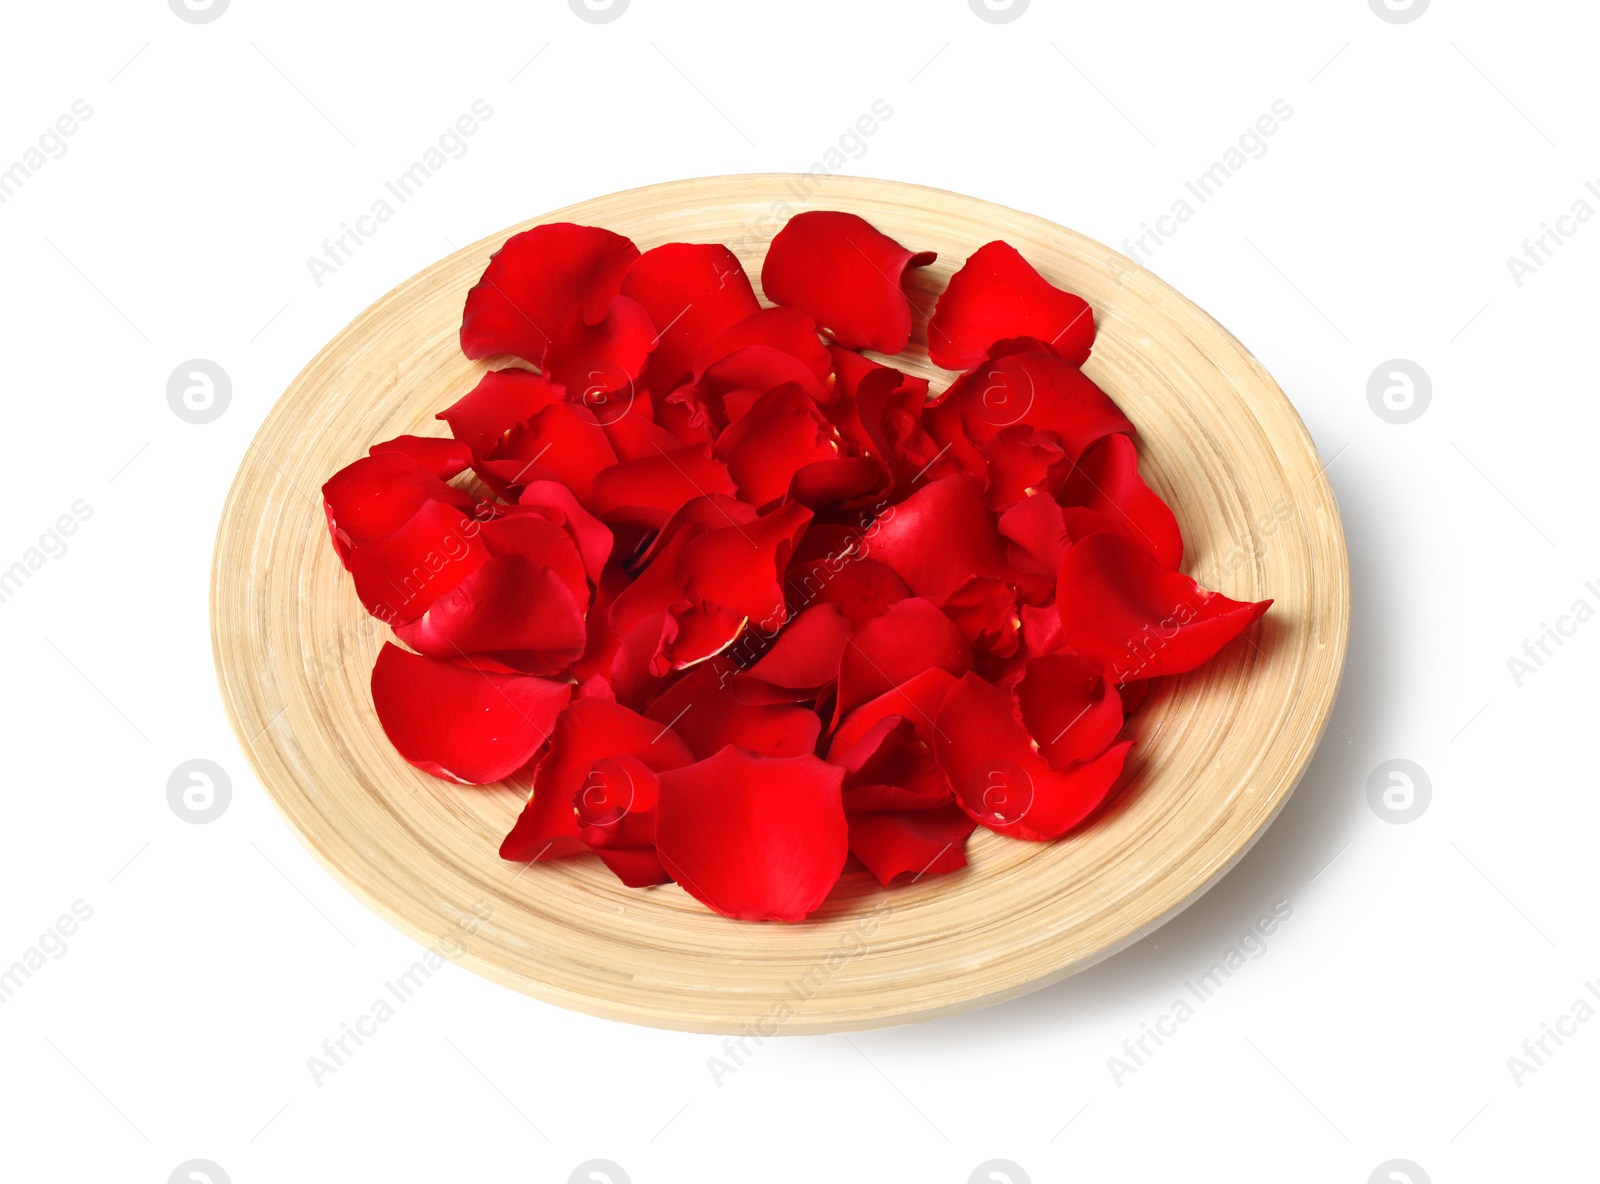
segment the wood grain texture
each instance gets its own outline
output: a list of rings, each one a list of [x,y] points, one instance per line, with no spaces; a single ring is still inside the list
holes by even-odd
[[[597,198],[494,235],[430,267],[368,308],[308,365],[274,408],[244,459],[221,519],[212,580],[213,646],[224,700],[250,762],[295,831],[337,877],[378,913],[425,945],[462,944],[461,964],[508,986],[565,1007],[642,1024],[727,1034],[747,1025],[794,1034],[861,1029],[946,1014],[1019,995],[1074,973],[1128,945],[1196,899],[1240,858],[1285,803],[1318,743],[1335,698],[1348,638],[1348,567],[1337,509],[1313,444],[1290,403],[1252,356],[1214,320],[1148,272],[1102,245],[1036,217],[952,193],[890,182],[833,177],[805,201],[812,178],[763,174],[669,183]],[[734,923],[710,913],[675,886],[628,890],[587,857],[527,868],[499,860],[496,847],[529,794],[529,778],[486,789],[454,786],[414,771],[388,745],[371,707],[368,674],[387,629],[366,617],[327,539],[319,485],[375,442],[403,433],[442,434],[432,415],[470,390],[486,367],[461,357],[456,339],[463,299],[493,251],[512,232],[555,219],[598,224],[631,236],[643,250],[670,241],[727,242],[757,278],[768,241],[788,212],[811,207],[855,211],[913,249],[938,249],[939,263],[915,275],[913,297],[923,312],[969,252],[997,237],[1011,242],[1051,280],[1092,302],[1100,333],[1088,370],[1138,425],[1146,479],[1172,504],[1189,545],[1185,571],[1237,600],[1277,599],[1266,618],[1198,673],[1164,681],[1130,726],[1139,743],[1115,798],[1081,833],[1048,845],[974,833],[967,870],[889,891],[852,872],[814,919],[802,925]],[[921,362],[911,367],[943,385],[949,376]],[[469,937],[459,919],[489,914]]]

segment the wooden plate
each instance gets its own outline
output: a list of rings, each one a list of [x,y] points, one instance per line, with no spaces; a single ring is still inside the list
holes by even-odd
[[[1337,509],[1313,444],[1289,401],[1249,353],[1206,313],[1122,255],[1045,220],[953,193],[876,180],[763,175],[677,181],[590,200],[494,235],[428,268],[368,308],[312,361],[273,409],[242,464],[221,519],[212,579],[213,644],[224,701],[258,776],[304,842],[362,900],[403,931],[487,977],[558,1005],[630,1022],[705,1032],[811,1033],[872,1027],[946,1014],[1018,995],[1075,973],[1131,943],[1193,901],[1237,861],[1287,800],[1324,730],[1336,693],[1348,636],[1348,566]],[[1267,618],[1198,673],[1166,682],[1131,725],[1140,742],[1121,790],[1086,830],[1050,845],[976,832],[965,871],[885,892],[863,872],[851,873],[816,918],[802,925],[736,923],[715,916],[674,886],[630,891],[589,858],[527,868],[500,861],[496,848],[529,794],[529,779],[485,789],[454,786],[414,771],[388,745],[371,707],[368,674],[386,630],[366,617],[327,539],[319,485],[375,442],[406,432],[440,434],[432,415],[471,389],[486,366],[462,358],[456,341],[463,299],[493,251],[513,232],[554,219],[599,224],[630,236],[643,250],[670,241],[724,241],[757,278],[768,240],[789,214],[807,207],[853,210],[914,249],[941,253],[913,294],[924,311],[966,254],[996,237],[1010,241],[1052,281],[1089,299],[1101,328],[1088,370],[1138,425],[1146,479],[1172,504],[1188,542],[1187,572],[1237,600],[1277,599]]]

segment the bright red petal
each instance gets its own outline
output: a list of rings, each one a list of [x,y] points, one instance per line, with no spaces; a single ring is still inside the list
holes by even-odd
[[[662,774],[656,848],[666,870],[690,894],[724,916],[750,920],[800,921],[821,904],[839,878],[848,853],[848,832],[840,797],[841,770],[811,756],[763,758],[729,747],[712,758]]]
[[[959,676],[971,667],[971,652],[955,624],[931,602],[921,598],[908,598],[890,607],[882,616],[865,624],[849,641],[841,660],[837,714],[840,719],[857,707],[888,692],[934,666]]]
[[[813,691],[838,678],[840,661],[851,632],[851,625],[840,608],[832,604],[818,604],[801,612],[785,627],[769,650],[747,672],[747,676],[778,687]]]
[[[490,559],[448,593],[436,599],[418,620],[394,627],[398,638],[420,653],[446,658],[488,652],[518,669],[537,674],[554,674],[568,667],[585,649],[584,601],[580,601],[561,575],[519,554],[503,554]]]
[[[592,504],[596,515],[607,522],[639,524],[659,530],[680,507],[696,498],[711,494],[733,495],[737,489],[724,462],[713,457],[706,445],[693,445],[615,464],[598,475],[593,485]]]
[[[783,587],[779,582],[799,539],[811,521],[811,512],[791,502],[745,525],[731,525],[702,534],[686,545],[677,564],[683,588],[691,598],[711,602],[775,629],[788,617]]]
[[[1076,655],[1059,653],[1029,660],[1026,673],[1015,689],[1023,720],[1050,766],[1059,770],[1075,762],[1094,759],[1114,741],[1124,722],[1121,699],[1096,666]]]
[[[978,249],[950,279],[929,323],[929,355],[933,363],[949,370],[966,370],[984,357],[993,345],[1005,339],[1028,336],[1042,341],[1075,366],[1087,360],[1095,335],[1093,312],[1082,298],[1052,286],[1006,242],[994,241]]]
[[[687,671],[646,709],[647,716],[671,727],[701,759],[714,755],[728,744],[767,756],[792,756],[814,752],[822,723],[810,708],[790,705],[765,705],[742,702],[733,689],[738,669],[725,659],[715,659]]]
[[[455,438],[467,446],[475,458],[482,458],[500,444],[506,433],[550,405],[562,401],[563,393],[542,377],[527,370],[512,368],[486,373],[472,391],[435,417],[448,423]]]
[[[939,602],[975,576],[1005,579],[1012,574],[992,516],[985,507],[981,482],[964,474],[934,482],[881,514],[869,531],[869,555],[895,569],[915,593]]]
[[[639,251],[629,240],[604,229],[557,222],[536,227],[511,237],[494,255],[478,283],[467,295],[461,329],[461,348],[469,359],[512,354],[539,366],[555,333],[576,312],[589,325],[601,321]]]
[[[395,451],[364,457],[341,469],[323,487],[324,510],[335,547],[348,566],[351,547],[400,530],[427,502],[434,501],[467,510],[473,503],[470,495],[445,483],[406,452]]]
[[[695,371],[697,375],[737,351],[752,346],[765,346],[786,354],[805,364],[819,383],[826,384],[833,367],[833,359],[817,333],[816,323],[799,309],[780,307],[762,308],[730,326],[703,345],[696,358]]]
[[[656,773],[690,763],[694,757],[672,730],[605,699],[585,698],[573,702],[555,722],[549,752],[541,763],[535,779],[533,795],[500,848],[502,859],[531,862],[583,852],[589,846],[581,836],[581,825],[607,818],[612,826],[638,804],[655,809],[654,785],[648,802],[640,802],[637,783],[625,776],[618,777],[614,758],[624,754],[639,761]],[[588,795],[588,819],[582,818],[581,802]]]
[[[1059,575],[1057,608],[1066,645],[1105,670],[1115,684],[1189,671],[1206,661],[1268,610],[1272,600],[1246,604],[1203,589],[1191,578],[1162,567],[1143,547],[1118,534],[1100,533],[1079,540],[1067,553]]]
[[[387,453],[403,453],[441,479],[447,481],[463,472],[472,465],[472,452],[461,442],[452,438],[402,435],[392,440],[380,443],[369,448],[369,455],[375,456]]]
[[[591,325],[576,311],[563,322],[549,342],[542,368],[550,380],[564,387],[569,398],[588,407],[602,424],[628,414],[635,386],[656,340],[656,329],[644,307],[623,295],[612,299],[603,318]]]
[[[913,253],[854,214],[828,211],[809,211],[795,215],[772,240],[762,271],[762,287],[772,302],[802,310],[840,345],[894,355],[907,348],[912,325],[911,304],[903,289],[903,275],[908,268],[927,266],[937,257],[933,252]]]
[[[944,874],[966,866],[964,845],[975,826],[974,821],[956,804],[930,810],[852,813],[848,815],[849,849],[885,887],[899,875],[910,873],[914,882],[926,876]]]
[[[761,508],[781,498],[788,492],[795,473],[810,464],[835,460],[838,456],[832,426],[820,413],[810,396],[796,384],[786,384],[762,395],[747,412],[719,435],[713,450],[715,457],[725,462],[742,500]]]
[[[1116,744],[1091,761],[1054,770],[1034,751],[1011,694],[970,673],[953,686],[941,710],[934,748],[963,808],[978,822],[1000,833],[1029,840],[1050,840],[1067,832],[1100,805],[1120,774],[1131,741]]]
[[[1121,534],[1146,548],[1163,567],[1176,569],[1182,562],[1183,542],[1176,519],[1167,504],[1146,485],[1139,473],[1137,452],[1132,438],[1116,433],[1102,439],[1088,448],[1057,496],[1064,509],[1063,525],[1074,539],[1102,529]]]
[[[654,393],[664,395],[694,375],[697,357],[706,344],[729,326],[756,312],[760,306],[738,257],[721,244],[670,243],[647,251],[633,263],[622,282],[621,292],[642,306],[661,333],[644,373],[644,385]]]
[[[526,675],[484,672],[452,661],[415,655],[386,642],[379,655],[372,674],[372,691],[377,715],[388,737],[404,760],[435,776],[477,785],[499,781],[526,765],[542,746],[571,695],[571,685]]]
[[[490,555],[481,537],[482,525],[444,502],[428,501],[396,532],[363,542],[351,551],[347,564],[362,604],[376,617],[394,626],[415,619],[484,564]]]

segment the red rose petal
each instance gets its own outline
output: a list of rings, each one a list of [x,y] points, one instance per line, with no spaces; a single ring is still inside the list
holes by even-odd
[[[1122,704],[1115,688],[1109,684],[1098,668],[1077,655],[1061,653],[1031,659],[1026,666],[1026,673],[1015,689],[1024,724],[1034,738],[1047,762],[1057,770],[1076,762],[1090,760],[1105,750],[1115,739],[1123,724]]]
[[[1164,501],[1146,485],[1138,471],[1138,455],[1133,440],[1122,433],[1105,437],[1088,448],[1057,496],[1064,509],[1064,527],[1076,539],[1101,529],[1121,534],[1146,548],[1163,567],[1177,569],[1183,558],[1183,539],[1174,515]]]
[[[585,651],[584,601],[580,601],[561,575],[519,554],[503,554],[491,558],[449,592],[437,598],[416,621],[394,626],[397,637],[420,653],[444,657],[490,652],[514,667],[535,674],[554,674],[566,668]]]
[[[481,458],[493,450],[510,430],[552,404],[562,402],[562,392],[541,376],[526,370],[513,368],[487,372],[471,392],[435,417],[448,423],[455,438],[467,446],[475,457]]]
[[[747,672],[747,676],[779,687],[814,691],[837,678],[842,655],[852,630],[842,610],[835,604],[818,604],[799,613],[779,635],[775,643]]]
[[[1027,348],[986,361],[951,385],[936,405],[958,407],[965,436],[979,448],[1004,429],[1023,424],[1054,434],[1069,460],[1077,461],[1092,443],[1114,433],[1132,434],[1134,427],[1112,400],[1077,367],[1051,353],[1035,348]]]
[[[937,258],[934,252],[913,253],[854,214],[826,211],[809,211],[795,215],[772,240],[761,274],[763,291],[773,303],[800,309],[840,345],[894,355],[907,348],[912,325],[911,305],[902,287],[905,270],[930,264]]]
[[[998,531],[1024,552],[1021,556],[1012,555],[1013,563],[1027,571],[1055,576],[1071,542],[1066,530],[1062,509],[1053,497],[1041,494],[1026,498],[1007,509],[998,520]]]
[[[790,756],[814,752],[822,724],[815,711],[802,706],[743,703],[733,690],[738,668],[721,657],[690,669],[649,705],[645,714],[672,728],[701,759],[712,756],[729,744],[767,756]]]
[[[622,281],[621,294],[638,302],[661,333],[644,372],[644,385],[652,392],[665,395],[694,374],[699,352],[722,331],[760,309],[749,280],[736,256],[722,244],[671,243],[646,251],[632,264]]]
[[[984,505],[981,482],[964,474],[931,483],[880,515],[869,531],[869,555],[895,569],[915,593],[940,602],[975,575],[1003,579],[1012,574],[992,517]]]
[[[947,370],[966,370],[984,357],[998,341],[1023,336],[1039,339],[1076,367],[1087,359],[1096,334],[1092,309],[1082,298],[1051,286],[1010,244],[996,240],[975,251],[949,281],[929,322],[929,359]]]
[[[470,784],[487,784],[504,779],[528,763],[542,746],[571,695],[571,685],[526,675],[482,672],[456,662],[412,654],[386,642],[378,657],[372,675],[373,702],[385,733],[403,758],[429,774]]]
[[[980,577],[969,581],[946,599],[943,610],[972,647],[1000,657],[1007,657],[1016,652],[1019,644],[1020,619],[1015,591],[1004,581]]]
[[[1192,670],[1210,658],[1266,611],[1272,600],[1246,604],[1203,589],[1189,577],[1162,567],[1144,548],[1118,534],[1100,532],[1074,543],[1062,564],[1057,605],[1065,643],[1082,656],[1099,665],[1116,684]]]
[[[842,771],[811,756],[760,758],[730,746],[711,758],[662,774],[656,848],[666,870],[690,894],[724,916],[750,920],[800,921],[820,905],[840,877],[848,852],[848,831],[839,795]]]
[[[849,713],[834,734],[827,754],[830,761],[839,760],[874,728],[890,717],[898,717],[910,723],[925,743],[931,743],[943,701],[957,678],[949,672],[935,665]]]
[[[891,690],[934,666],[959,676],[971,667],[971,651],[955,624],[931,602],[921,598],[909,598],[890,607],[883,616],[868,622],[852,636],[841,659],[837,715],[840,719],[859,706]]]
[[[914,881],[930,875],[946,874],[966,866],[964,845],[976,824],[958,805],[950,805],[930,810],[883,812],[853,812],[848,815],[848,840],[850,850],[886,888],[899,875],[911,873]]]
[[[541,514],[567,531],[577,548],[589,579],[598,584],[613,547],[614,539],[611,531],[583,507],[565,485],[554,481],[532,481],[524,487],[518,499],[520,505],[536,508]]]
[[[508,434],[502,445],[480,464],[480,470],[512,490],[534,480],[556,480],[568,485],[580,502],[589,503],[596,476],[616,463],[617,459],[600,422],[589,409],[578,404],[562,402],[548,406]]]
[[[747,404],[760,394],[788,383],[798,384],[820,405],[829,403],[832,393],[825,384],[817,379],[810,364],[783,350],[764,345],[753,345],[738,349],[708,366],[692,389],[698,391],[714,417],[720,417],[723,422],[736,418],[744,408],[730,409],[724,404],[731,395],[742,392]]]
[[[644,307],[623,295],[612,299],[603,318],[589,325],[576,310],[557,330],[549,342],[542,365],[545,375],[566,389],[568,397],[590,408],[601,422],[627,413],[628,402],[656,339],[656,329]]]
[[[389,453],[403,453],[446,482],[471,467],[473,457],[467,446],[458,440],[442,437],[424,437],[413,435],[402,435],[392,440],[373,445],[368,454],[374,456]]]
[[[808,366],[817,383],[826,384],[833,369],[833,359],[819,336],[813,319],[797,308],[771,307],[756,310],[706,342],[696,356],[695,373],[699,375],[719,361],[747,347],[764,346],[788,355]]]
[[[836,460],[838,453],[832,426],[820,413],[812,399],[796,384],[787,384],[761,395],[749,410],[720,434],[713,448],[714,455],[725,464],[742,500],[761,508],[785,496],[797,471],[815,462]]]
[[[943,702],[934,746],[962,807],[978,822],[999,833],[1030,840],[1051,840],[1067,832],[1100,805],[1120,774],[1131,741],[1115,744],[1094,760],[1054,770],[1033,750],[1029,735],[1018,717],[1013,695],[970,673],[957,682]]]
[[[791,502],[745,525],[735,524],[697,536],[685,546],[677,564],[684,590],[691,598],[714,603],[774,628],[788,617],[781,579],[798,540],[812,520],[810,511]]]
[[[684,503],[708,494],[734,495],[736,488],[725,464],[712,456],[708,446],[692,445],[616,464],[599,474],[593,485],[592,503],[596,516],[611,523],[634,523],[660,529]]]
[[[336,550],[347,563],[352,546],[399,531],[427,502],[436,501],[465,510],[472,505],[472,496],[447,484],[405,452],[395,451],[370,456],[357,460],[334,475],[323,487],[324,510]]]
[[[514,861],[537,861],[581,853],[591,848],[583,837],[579,802],[585,795],[605,797],[612,805],[606,816],[630,814],[636,804],[654,811],[656,785],[648,786],[647,802],[637,800],[638,782],[629,781],[626,774],[631,766],[616,761],[619,756],[631,757],[656,774],[691,763],[694,757],[674,732],[619,705],[597,698],[583,698],[572,703],[554,723],[549,752],[538,768],[533,794],[499,850],[502,858]],[[630,879],[608,858],[607,862],[625,883]],[[602,816],[591,809],[590,820]]]
[[[624,275],[640,253],[630,240],[604,229],[567,223],[541,225],[513,236],[493,255],[478,284],[467,294],[461,329],[461,347],[467,358],[482,358],[510,353],[539,366],[548,343],[575,312],[588,324],[598,323],[619,291]]]
[[[428,501],[396,532],[363,542],[352,550],[347,564],[361,602],[371,614],[394,626],[415,619],[479,568],[490,556],[481,536],[481,524],[444,502]]]

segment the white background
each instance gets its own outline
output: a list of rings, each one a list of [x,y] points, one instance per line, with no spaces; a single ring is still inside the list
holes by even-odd
[[[0,209],[7,438],[0,569],[81,499],[93,514],[0,610],[6,669],[6,819],[0,830],[0,968],[21,957],[75,900],[94,914],[0,1009],[0,1174],[9,1179],[164,1181],[183,1160],[213,1160],[233,1182],[491,1179],[565,1182],[580,1161],[610,1159],[633,1181],[965,1180],[981,1162],[1003,1157],[1037,1181],[1285,1179],[1361,1183],[1385,1160],[1411,1159],[1433,1182],[1592,1178],[1600,1022],[1589,1021],[1519,1084],[1506,1062],[1600,978],[1595,923],[1595,679],[1600,623],[1587,623],[1518,687],[1506,660],[1600,581],[1593,521],[1597,218],[1519,286],[1505,260],[1599,182],[1592,5],[1439,0],[1415,23],[1386,23],[1363,1],[1096,4],[1039,0],[1014,23],[985,23],[961,0],[771,4],[639,0],[614,24],[586,24],[561,0],[406,3],[236,0],[214,24],[186,24],[162,1],[6,5],[0,85],[0,169],[82,98],[94,114]],[[1281,381],[1328,459],[1349,539],[1356,610],[1346,680],[1327,741],[1277,824],[1218,888],[1148,941],[1065,983],[1008,1005],[907,1029],[770,1042],[719,1086],[706,1067],[720,1040],[640,1029],[556,1011],[450,966],[320,1086],[305,1063],[417,956],[417,948],[337,887],[282,824],[234,742],[214,686],[206,616],[210,548],[228,483],[255,430],[302,363],[370,301],[458,244],[576,200],[661,179],[810,167],[879,98],[895,110],[845,171],[944,186],[1041,214],[1120,248],[1281,98],[1295,113],[1250,163],[1153,255],[1150,266],[1230,327]],[[468,148],[320,287],[305,264],[479,98],[495,110]],[[1137,1071],[1116,1082],[1106,1063],[1278,899],[1294,913],[1253,960]],[[232,776],[232,804],[214,824],[189,825],[167,806],[167,776],[189,758],[217,760]],[[166,405],[168,374],[199,356],[232,376],[232,404],[213,424],[184,423]],[[1395,426],[1368,407],[1368,375],[1396,356],[1425,368],[1434,396],[1421,419]],[[1394,756],[1422,765],[1434,794],[1421,819],[1394,826],[1368,806],[1367,777]]]

